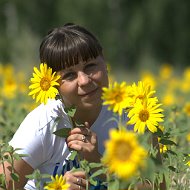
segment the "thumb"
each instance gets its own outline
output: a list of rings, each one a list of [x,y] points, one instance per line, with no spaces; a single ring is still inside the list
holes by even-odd
[[[90,126],[88,122],[86,122],[84,123],[85,127],[86,128],[90,129]]]

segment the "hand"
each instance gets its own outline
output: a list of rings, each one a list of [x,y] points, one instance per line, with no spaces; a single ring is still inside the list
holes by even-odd
[[[85,159],[90,162],[100,162],[100,157],[101,157],[98,151],[98,145],[97,136],[94,132],[90,130],[90,126],[89,126],[88,122],[85,122],[85,126],[83,127],[77,127],[71,130],[70,134],[67,139],[68,147],[77,151],[78,151],[81,156]]]
[[[85,172],[81,171],[71,172],[73,171],[67,171],[64,176],[65,179],[67,184],[70,184],[70,188],[69,186],[68,190],[86,190],[87,180],[86,182],[85,176]]]

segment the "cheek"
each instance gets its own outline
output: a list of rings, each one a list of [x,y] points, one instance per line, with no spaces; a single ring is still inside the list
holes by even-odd
[[[69,107],[70,106],[74,103],[75,103],[76,99],[77,99],[75,95],[76,93],[75,87],[74,89],[72,85],[71,86],[69,85],[70,86],[61,85],[59,88],[59,92],[62,97],[64,104]]]
[[[95,77],[95,80],[100,84],[103,86],[108,86],[108,77],[107,72],[105,72],[99,71]]]
[[[62,84],[61,87],[60,85],[58,89],[60,94],[64,97],[72,96],[70,95],[72,94],[73,96],[76,90],[74,85],[66,84]]]

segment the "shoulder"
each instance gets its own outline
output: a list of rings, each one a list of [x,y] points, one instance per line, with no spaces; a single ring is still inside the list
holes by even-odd
[[[44,127],[48,125],[48,123],[53,122],[59,117],[67,118],[67,115],[64,110],[64,106],[60,100],[48,100],[47,104],[46,105],[42,104],[40,105],[32,111],[27,115],[23,122],[23,124],[33,123],[34,125],[34,122],[36,127],[37,125],[39,129],[43,129]]]
[[[66,122],[68,121],[68,117],[64,110],[64,108],[62,102],[59,100],[50,100],[46,105],[42,104],[40,105],[28,114],[23,121],[17,130],[16,133],[15,137],[22,136],[30,136],[30,138],[38,136],[44,137],[46,136],[50,136],[52,133],[52,129],[55,123],[57,122],[58,118],[62,118],[59,121],[61,127],[61,123]]]
[[[68,123],[67,126],[69,126],[68,117],[64,111],[63,105],[61,101],[57,100],[51,100],[45,105],[42,104],[29,113],[19,127],[13,137],[9,143],[11,145],[15,148],[21,148],[20,153],[31,155],[23,159],[28,163],[34,168],[40,165],[45,161],[51,158],[54,151],[58,151],[63,149],[64,145],[64,141],[57,136],[53,134],[54,127],[58,117],[61,118],[59,121],[58,127],[63,127],[67,125],[63,123]]]

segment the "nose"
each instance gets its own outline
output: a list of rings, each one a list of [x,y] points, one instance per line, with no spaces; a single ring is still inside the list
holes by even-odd
[[[87,85],[91,80],[87,74],[83,72],[78,72],[78,85],[81,86]]]

